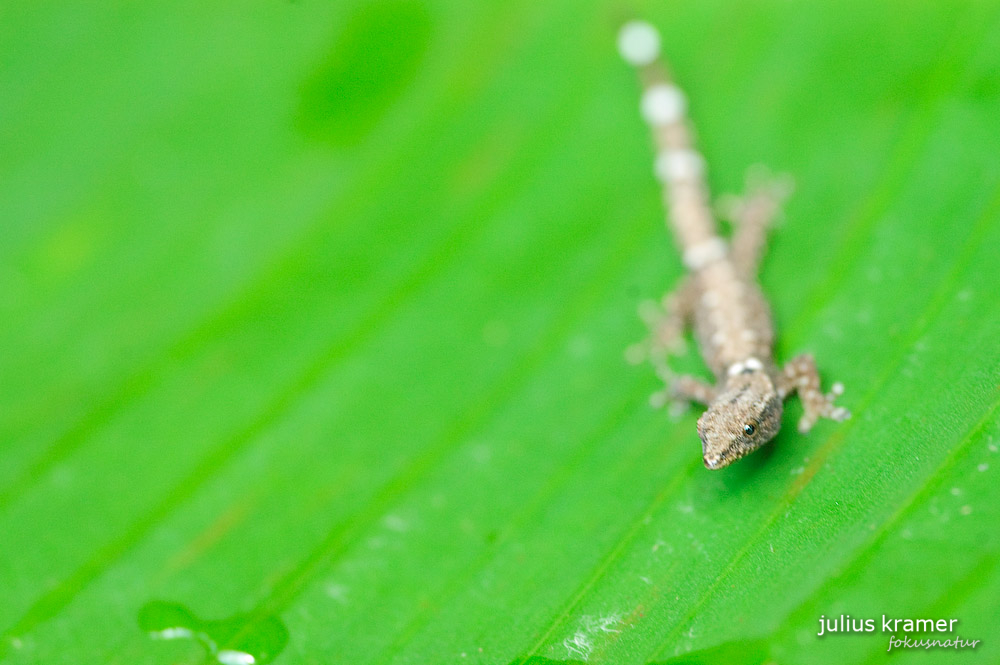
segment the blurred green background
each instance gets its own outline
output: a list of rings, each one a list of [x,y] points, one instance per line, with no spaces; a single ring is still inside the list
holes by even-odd
[[[975,652],[909,651],[893,657],[897,663],[1000,660],[1000,483],[1000,344],[1000,3],[951,1],[579,2],[417,0],[298,2],[12,2],[0,8],[0,660],[12,663],[191,663],[240,660],[225,648],[279,663],[423,664],[582,661],[641,665],[698,651],[697,662],[875,663],[885,659],[887,634],[817,636],[819,616],[959,618],[958,635],[983,641]],[[721,472],[702,469],[695,410],[675,420],[647,405],[656,377],[623,361],[623,350],[644,335],[635,305],[666,290],[681,272],[665,229],[634,77],[615,52],[616,28],[634,14],[658,24],[679,83],[686,89],[715,193],[740,191],[747,166],[759,162],[793,175],[798,185],[760,276],[780,327],[779,357],[812,350],[827,380],[842,380],[854,419],[797,435],[793,402],[775,445]],[[145,632],[184,625],[196,639],[154,640]]]

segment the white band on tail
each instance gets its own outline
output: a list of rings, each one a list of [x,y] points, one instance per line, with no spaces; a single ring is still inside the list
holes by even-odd
[[[704,158],[696,151],[688,149],[681,150],[660,152],[656,157],[654,164],[654,170],[657,177],[662,183],[700,180],[705,169]]]
[[[659,55],[660,47],[660,39],[658,31],[651,25],[643,21],[630,21],[623,26],[619,32],[618,43],[619,51],[625,61],[634,66],[645,66],[654,62]]]
[[[659,83],[650,86],[642,95],[641,104],[641,111],[643,116],[650,125],[661,126],[672,124],[680,121],[683,117],[686,107],[686,100],[683,93],[675,86],[671,84]]]
[[[686,267],[691,270],[697,270],[724,257],[726,253],[726,246],[723,240],[718,237],[713,237],[691,247],[684,251],[683,256],[683,262]]]

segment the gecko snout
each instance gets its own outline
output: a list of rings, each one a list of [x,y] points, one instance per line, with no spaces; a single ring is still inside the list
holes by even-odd
[[[754,376],[743,377],[718,397],[698,420],[697,429],[702,442],[704,465],[710,469],[720,469],[756,450],[770,440],[779,430],[782,411],[782,402],[768,376],[762,373]]]
[[[709,469],[718,469],[726,466],[740,455],[731,455],[733,448],[728,437],[721,435],[711,418],[706,418],[707,413],[699,419],[697,426],[698,433],[702,443],[704,465]]]

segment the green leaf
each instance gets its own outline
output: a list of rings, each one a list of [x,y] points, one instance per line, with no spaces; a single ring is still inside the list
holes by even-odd
[[[614,53],[620,2],[321,2],[282,3],[15,3],[0,12],[0,660],[12,663],[401,663],[852,663],[998,660],[1000,459],[1000,133],[1000,8],[994,2],[638,2],[635,9],[660,26],[676,78],[686,90],[715,194],[739,190],[746,168],[757,161],[794,175],[798,188],[771,240],[761,278],[780,330],[779,357],[812,351],[827,382],[842,381],[853,419],[797,434],[793,400],[781,435],[764,450],[720,472],[703,469],[693,411],[674,419],[647,404],[657,378],[624,362],[623,350],[643,335],[635,305],[668,289],[682,271],[666,231],[633,74]],[[974,649],[889,649],[881,618],[958,619],[955,632],[906,635],[982,641]],[[874,619],[871,633],[818,635],[821,618]]]

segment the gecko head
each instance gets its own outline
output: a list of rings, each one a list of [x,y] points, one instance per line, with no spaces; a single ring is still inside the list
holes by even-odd
[[[698,432],[703,444],[704,465],[710,469],[719,469],[752,452],[774,437],[780,427],[783,408],[783,403],[771,378],[765,371],[757,370],[730,377],[723,390],[699,419],[697,425]]]

